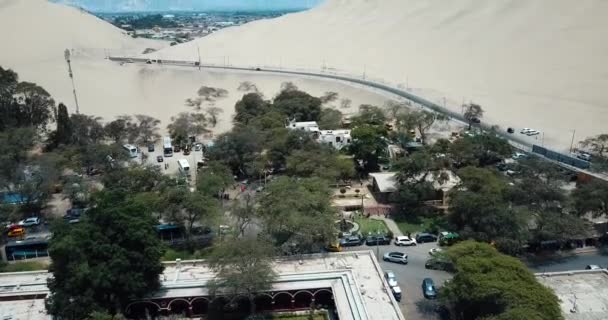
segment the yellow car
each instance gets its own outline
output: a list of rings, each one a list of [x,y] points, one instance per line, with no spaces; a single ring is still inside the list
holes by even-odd
[[[9,230],[7,235],[9,236],[7,237],[17,237],[25,235],[25,229],[23,228],[17,227],[19,228],[14,228]]]
[[[341,252],[342,250],[341,246],[340,246],[339,242],[334,242],[336,243],[331,243],[327,245],[326,249],[330,252]]]

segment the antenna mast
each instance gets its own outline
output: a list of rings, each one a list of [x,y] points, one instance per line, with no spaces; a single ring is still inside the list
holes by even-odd
[[[67,63],[68,64],[69,76],[70,77],[73,89],[73,93],[75,102],[76,109],[76,113],[79,114],[79,106],[77,96],[74,79],[73,76],[73,72],[71,66],[71,56],[70,51],[71,50],[67,49],[64,52],[64,56]]]

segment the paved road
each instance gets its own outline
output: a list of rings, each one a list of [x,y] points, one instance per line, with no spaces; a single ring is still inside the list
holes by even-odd
[[[440,319],[434,310],[435,301],[426,299],[422,296],[421,285],[423,279],[429,277],[433,279],[438,289],[442,285],[444,281],[451,278],[451,275],[442,271],[428,270],[423,266],[429,258],[428,252],[431,248],[436,247],[436,243],[427,243],[412,247],[398,247],[393,245],[374,247],[362,246],[346,248],[345,250],[354,250],[371,249],[375,253],[379,251],[379,260],[381,268],[385,271],[390,270],[396,274],[397,280],[402,291],[402,299],[400,303],[401,309],[404,315],[407,320],[431,320]],[[407,252],[409,263],[406,265],[382,261],[383,253],[393,251]]]
[[[592,264],[598,265],[604,268],[608,268],[608,255],[599,253],[585,253],[587,254],[582,254],[543,260],[542,262],[532,262],[528,261],[527,264],[532,272],[538,273],[539,272],[555,272],[585,269],[586,266]]]

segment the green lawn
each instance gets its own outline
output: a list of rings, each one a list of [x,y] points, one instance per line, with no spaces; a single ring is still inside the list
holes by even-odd
[[[445,216],[438,216],[434,217],[415,217],[406,219],[399,217],[395,218],[395,222],[403,234],[406,235],[409,233],[414,234],[420,232],[431,232],[436,233],[440,229],[445,230],[446,226],[446,220]]]
[[[48,264],[36,261],[31,262],[20,262],[12,264],[4,264],[0,265],[0,272],[4,273],[7,272],[18,272],[31,271],[48,270]]]
[[[385,224],[383,220],[378,220],[362,217],[355,218],[355,222],[359,224],[360,228],[359,232],[365,237],[368,233],[375,233],[379,232],[385,234],[389,231]]]

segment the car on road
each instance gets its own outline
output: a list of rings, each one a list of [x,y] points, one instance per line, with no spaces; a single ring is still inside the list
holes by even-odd
[[[395,240],[394,244],[397,246],[416,246],[417,244],[415,239],[410,238],[406,236],[399,236],[395,238]]]
[[[19,222],[18,224],[21,226],[28,227],[35,226],[40,224],[40,218],[36,217],[32,217],[28,218]]]
[[[157,156],[157,162],[160,162],[158,163],[163,162],[164,162],[163,156],[159,156],[161,155]]]
[[[444,249],[438,248],[431,248],[429,251],[429,255],[434,256],[444,251],[442,250]]]
[[[402,292],[400,288],[401,287],[395,286],[393,287],[391,287],[391,291],[396,301],[400,302],[402,297]]]
[[[526,135],[531,136],[535,136],[540,134],[542,132],[535,130],[530,130],[530,131],[526,133]]]
[[[426,269],[435,270],[439,270],[451,272],[455,269],[454,268],[453,263],[449,261],[441,259],[440,259],[433,258],[426,261],[425,266]]]
[[[601,270],[602,268],[598,265],[587,265],[585,269],[588,270]]]
[[[155,145],[151,143],[152,144],[148,144],[148,152],[154,152],[155,150]]]
[[[366,240],[366,245],[370,246],[377,245],[390,245],[392,239],[385,236],[368,236]]]
[[[360,237],[356,236],[348,236],[346,237],[341,239],[340,241],[340,245],[343,247],[358,246],[362,244],[362,240]]]
[[[425,278],[422,282],[422,290],[424,298],[433,299],[437,297],[437,292],[435,287],[434,282],[431,278]]]
[[[388,252],[384,254],[383,259],[385,261],[398,263],[407,264],[408,262],[408,258],[407,254],[400,252]]]
[[[591,160],[591,154],[585,152],[581,152],[576,154],[576,157],[582,160],[590,162]]]
[[[533,130],[533,129],[528,128],[524,128],[519,132],[522,134],[526,134]]]
[[[396,278],[396,277],[393,271],[387,270],[384,274],[384,276],[389,286],[392,287],[398,286],[398,284]]]
[[[437,240],[437,236],[427,233],[421,233],[416,236],[416,241],[419,245],[421,243],[432,242],[436,242]]]

